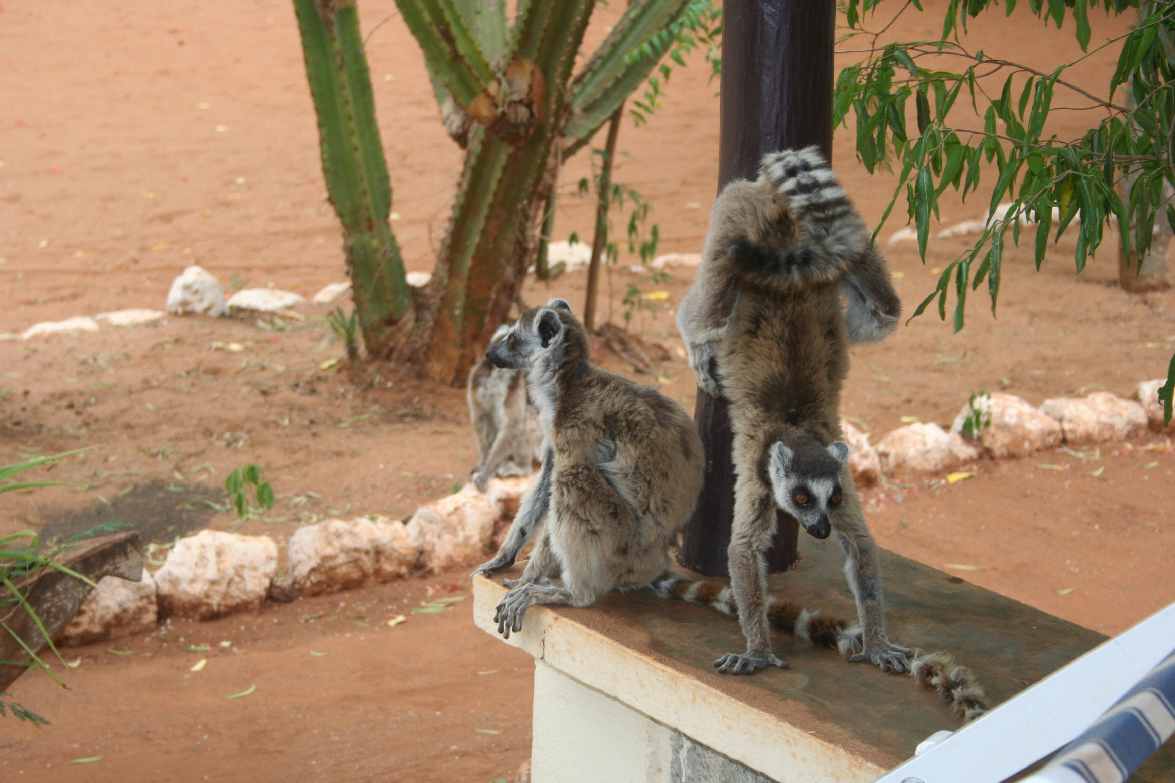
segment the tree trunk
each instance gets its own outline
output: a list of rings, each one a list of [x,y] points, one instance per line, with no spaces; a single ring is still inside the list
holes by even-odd
[[[835,3],[806,0],[726,0],[723,6],[723,58],[722,63],[719,189],[735,178],[756,178],[759,161],[763,153],[783,148],[819,145],[831,161],[834,29],[836,10]],[[698,391],[695,416],[707,455],[704,489],[697,508],[684,533],[681,563],[710,576],[727,576],[727,557],[734,498],[734,474],[731,459],[732,439],[727,402]],[[784,571],[795,563],[798,526],[789,516],[777,511],[778,530],[768,557],[770,571]]]
[[[596,329],[595,319],[598,298],[599,275],[608,237],[608,213],[610,206],[611,177],[620,126],[622,120],[624,104],[622,103],[610,120],[601,171],[592,250],[588,271],[588,277],[584,308],[583,322],[589,333]]]
[[[1172,230],[1167,218],[1165,205],[1156,212],[1155,232],[1146,255],[1140,258],[1135,243],[1131,242],[1130,253],[1124,253],[1119,243],[1119,282],[1124,291],[1136,293],[1169,289],[1167,254],[1172,237]],[[1129,203],[1129,195],[1136,176],[1125,176],[1119,188],[1119,195],[1124,203]],[[1171,188],[1166,186],[1164,204],[1171,204],[1175,198]],[[1131,232],[1131,227],[1119,226],[1119,232]]]

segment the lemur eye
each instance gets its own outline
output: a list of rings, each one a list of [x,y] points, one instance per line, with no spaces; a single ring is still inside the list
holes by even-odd
[[[800,507],[806,507],[811,501],[810,496],[806,493],[801,491],[793,494],[792,499],[795,504]]]
[[[518,338],[516,333],[511,333],[506,341],[508,346],[512,349],[517,347]]]
[[[841,489],[837,487],[830,496],[828,502],[829,506],[835,508],[841,505],[843,498],[843,494]]]

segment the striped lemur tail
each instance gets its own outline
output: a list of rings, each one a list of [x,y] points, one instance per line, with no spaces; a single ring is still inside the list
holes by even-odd
[[[735,241],[730,251],[740,271],[762,284],[791,289],[839,282],[850,266],[869,249],[868,229],[817,147],[808,147],[800,150],[789,149],[765,155],[760,165],[759,180],[786,198],[787,217],[795,232],[782,247],[778,242],[745,240]]]
[[[926,688],[936,691],[965,724],[984,714],[988,709],[986,696],[971,670],[956,663],[947,652],[924,653],[915,649],[910,664],[910,675]],[[768,600],[768,617],[772,626],[818,647],[836,650],[846,658],[852,650],[859,628],[842,619],[822,617],[817,610],[809,610],[770,594]],[[694,580],[667,573],[654,581],[651,587],[658,596],[710,607],[728,615],[737,616],[737,611],[731,587],[718,580]]]

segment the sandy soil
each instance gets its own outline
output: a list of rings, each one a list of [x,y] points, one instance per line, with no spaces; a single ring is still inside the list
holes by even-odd
[[[32,3],[0,3],[0,215],[0,332],[18,332],[35,322],[128,307],[161,307],[170,279],[189,263],[200,263],[231,287],[272,285],[308,295],[343,276],[337,223],[324,200],[314,123],[289,8],[247,3],[227,15],[208,3],[77,0],[66,15]],[[84,648],[63,692],[42,676],[23,677],[12,694],[54,720],[46,730],[2,722],[0,768],[6,780],[279,779],[295,771],[308,779],[490,780],[511,775],[529,748],[529,661],[474,630],[462,605],[388,629],[385,621],[435,592],[464,590],[461,573],[303,602],[211,624],[174,624],[158,636]],[[461,391],[406,381],[395,368],[327,366],[342,353],[323,320],[327,307],[306,307],[301,318],[171,319],[153,326],[0,345],[0,464],[27,454],[90,447],[54,472],[64,487],[5,499],[0,531],[131,514],[127,493],[154,482],[183,498],[198,497],[243,463],[260,464],[280,498],[273,511],[245,523],[198,502],[150,532],[158,541],[202,524],[284,538],[299,524],[336,515],[371,513],[400,517],[462,482],[474,460]],[[1110,448],[1057,452],[1006,463],[980,462],[967,482],[900,477],[866,493],[872,525],[883,545],[1071,620],[1112,634],[1175,598],[1168,562],[1175,536],[1161,515],[1171,504],[1175,460],[1169,438],[1149,436]],[[1159,376],[1175,346],[1175,293],[1131,297],[1116,289],[1112,243],[1079,278],[1072,272],[1073,239],[1062,238],[1039,274],[1024,251],[1008,262],[997,319],[977,300],[959,336],[931,315],[914,321],[885,344],[855,351],[843,412],[877,438],[909,417],[947,424],[973,390],[1001,388],[1031,400],[1104,389],[1128,396],[1137,380]],[[418,51],[400,21],[374,5],[364,9],[379,110],[395,190],[395,229],[413,270],[427,270],[440,236],[461,157],[441,129]],[[717,90],[700,62],[673,76],[663,109],[644,128],[624,128],[618,177],[652,200],[666,251],[698,251],[716,178]],[[673,356],[644,379],[692,408],[693,382],[678,349],[671,314],[691,275],[680,271],[665,283],[618,269],[604,289],[618,323],[627,286],[670,294],[636,314],[631,326]],[[1043,68],[1077,52],[1067,33],[1044,35],[1033,21],[993,16],[971,26],[974,46],[1016,53]],[[910,311],[966,241],[934,241],[924,266],[908,244],[889,252],[897,284]],[[879,217],[893,182],[853,164],[851,130],[838,133],[835,152],[843,178],[868,219]],[[587,160],[574,160],[563,179],[557,233],[588,235],[592,206],[573,195]],[[558,294],[582,302],[584,277],[574,274],[525,290],[528,301]],[[1112,72],[1113,50],[1091,57],[1075,77],[1097,88]],[[986,201],[982,192],[966,204],[944,201],[944,223],[979,217]],[[906,16],[899,34],[928,35],[939,23]],[[1081,129],[1087,115],[1058,113],[1058,134]],[[591,41],[601,39],[614,8],[592,25]],[[1101,37],[1123,28],[1114,22],[1094,26]],[[191,643],[213,644],[206,656],[186,651]],[[253,684],[258,690],[239,700],[223,698]],[[203,673],[188,670],[199,657],[210,658]],[[616,357],[600,357],[612,368],[630,372]]]

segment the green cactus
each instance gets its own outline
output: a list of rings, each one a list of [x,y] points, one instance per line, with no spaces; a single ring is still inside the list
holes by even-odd
[[[666,32],[690,0],[647,0],[631,5],[577,78],[571,76],[596,0],[520,0],[511,24],[503,0],[395,0],[401,17],[421,47],[447,130],[467,151],[450,219],[427,291],[415,299],[409,294],[399,253],[387,223],[390,189],[378,137],[354,0],[295,0],[323,149],[323,167],[331,197],[343,224],[358,311],[368,353],[411,361],[436,380],[458,384],[491,332],[505,316],[536,253],[545,204],[554,185],[553,167],[586,143],[649,74],[673,39]]]
[[[408,314],[411,303],[399,248],[388,223],[391,203],[390,181],[375,116],[372,89],[359,28],[358,12],[353,3],[327,0],[294,0],[310,88],[318,120],[322,166],[330,200],[343,227],[345,255],[361,330],[369,355],[384,355],[389,349],[394,325]]]

